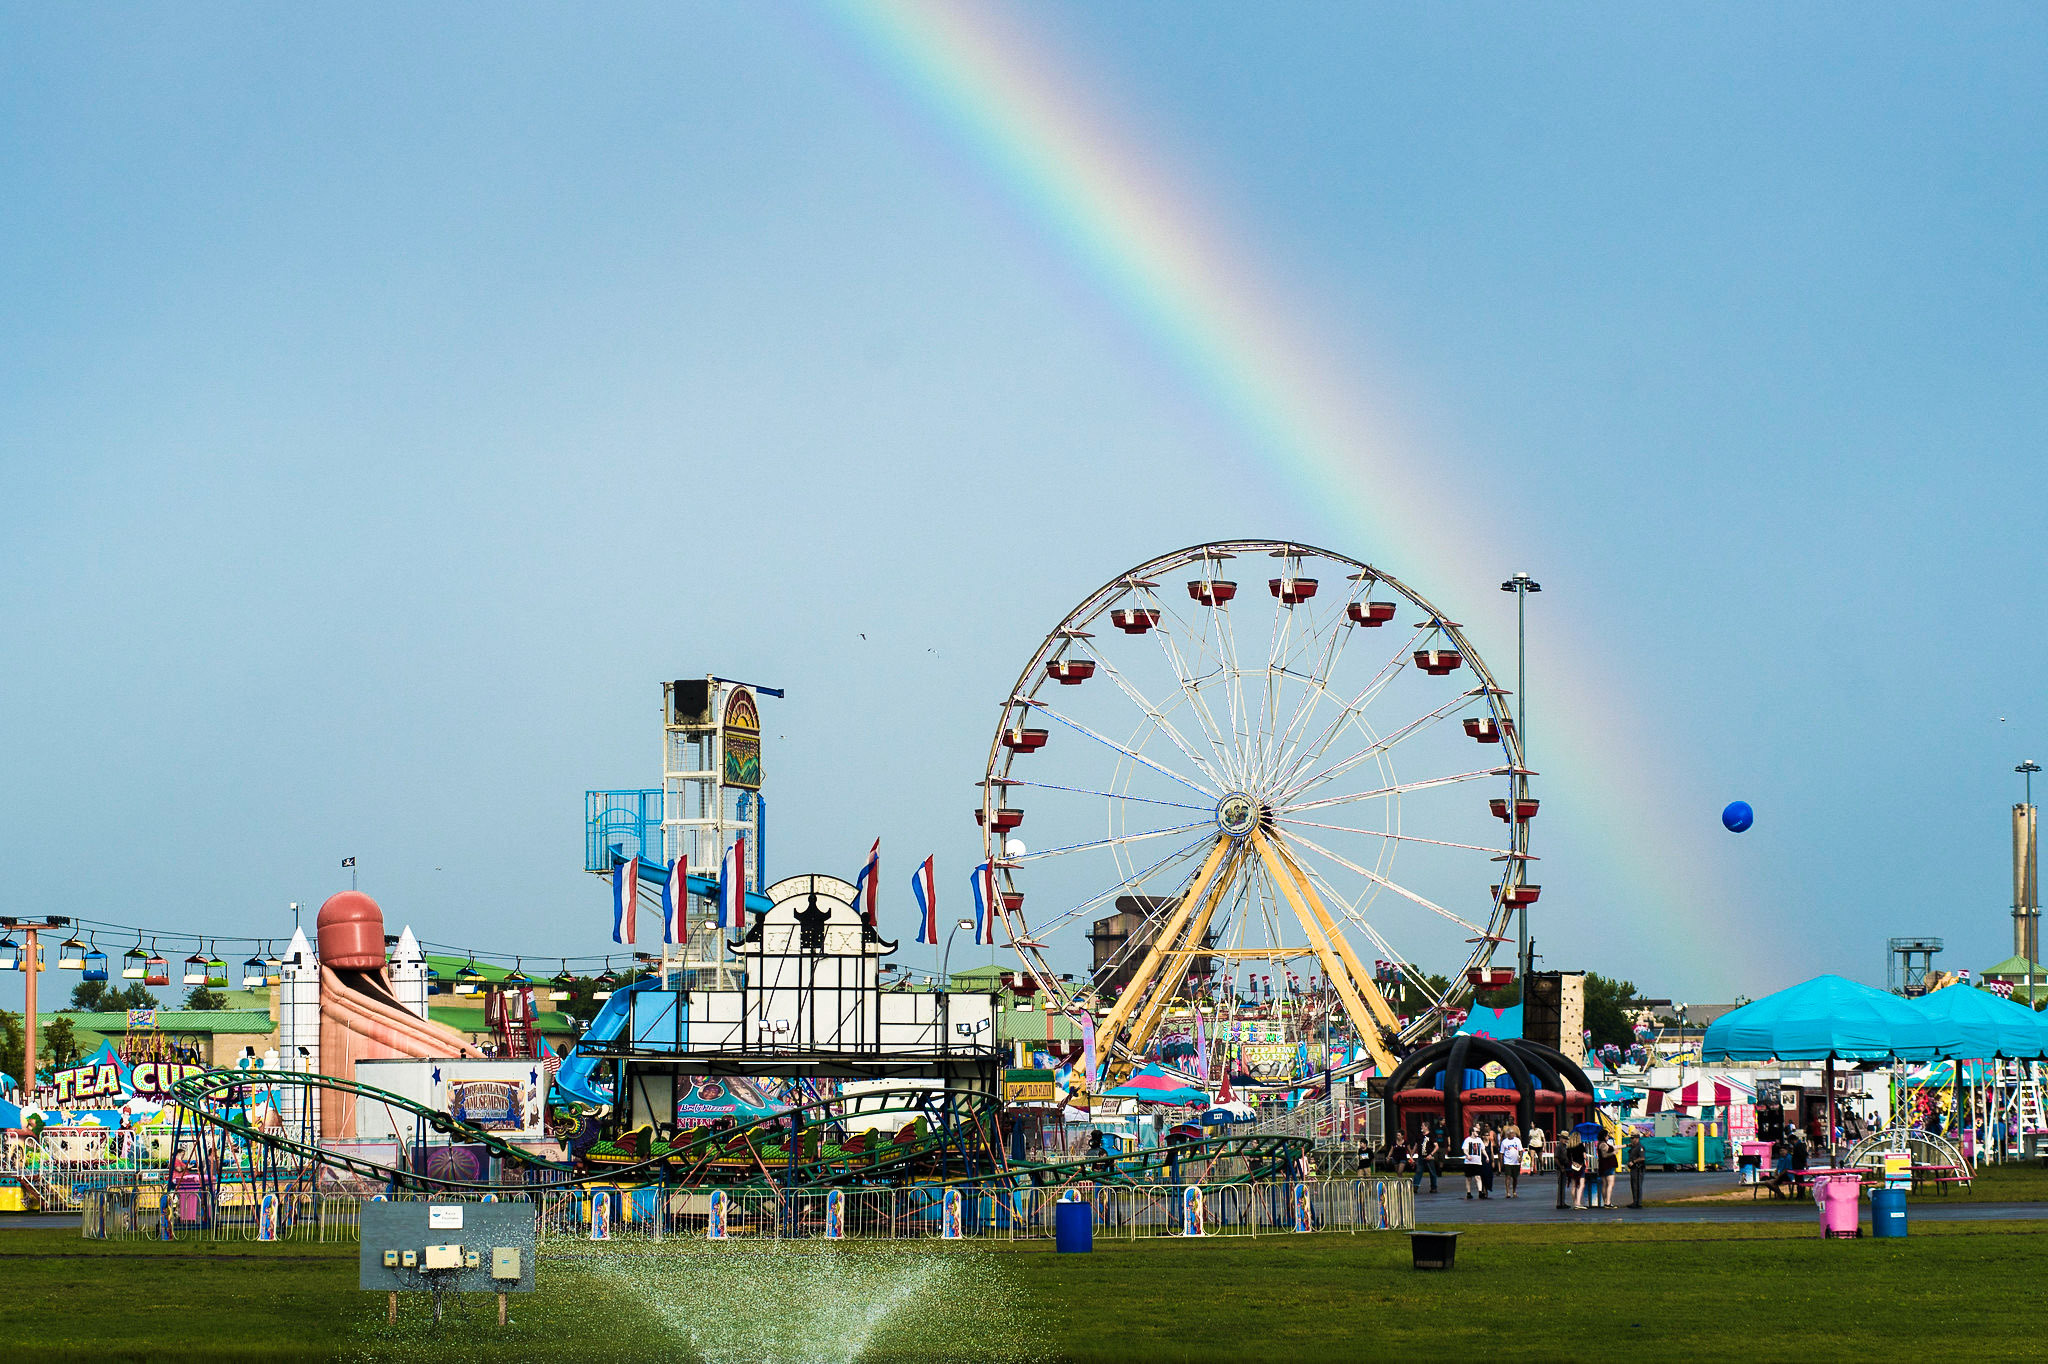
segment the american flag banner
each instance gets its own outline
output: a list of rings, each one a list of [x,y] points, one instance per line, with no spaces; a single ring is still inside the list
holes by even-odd
[[[2012,998],[2013,988],[2012,982],[2002,981],[1990,981],[1989,986],[1990,991],[1999,997],[2008,999]]]
[[[855,884],[855,897],[861,908],[865,922],[871,927],[876,927],[878,923],[876,910],[879,876],[879,837],[871,849],[869,858],[857,876]]]
[[[935,883],[934,856],[928,856],[915,872],[912,879],[913,896],[919,910],[919,917],[916,941],[934,945],[938,939],[938,926]]]
[[[993,905],[994,897],[993,880],[991,863],[985,862],[975,867],[970,877],[974,900],[974,942],[979,945],[991,945],[995,942]]]
[[[560,1066],[561,1059],[544,1037],[538,1039],[538,1056],[544,1074],[551,1083]]]
[[[688,892],[687,886],[688,860],[686,855],[675,859],[669,864],[667,877],[662,890],[663,942],[672,944],[685,941],[687,934],[687,914]]]
[[[638,889],[637,858],[616,863],[613,874],[614,910],[613,938],[615,943],[630,945],[635,943],[635,925]]]
[[[719,926],[723,929],[744,932],[746,924],[745,838],[743,834],[736,839],[733,847],[726,856],[719,884]]]

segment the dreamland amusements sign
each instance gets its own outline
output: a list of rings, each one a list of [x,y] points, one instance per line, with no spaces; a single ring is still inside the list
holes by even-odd
[[[143,1061],[132,1068],[104,1041],[97,1053],[76,1065],[54,1072],[52,1079],[59,1105],[80,1105],[90,1100],[110,1104],[131,1097],[165,1100],[175,1082],[206,1069],[200,1065],[171,1062]]]

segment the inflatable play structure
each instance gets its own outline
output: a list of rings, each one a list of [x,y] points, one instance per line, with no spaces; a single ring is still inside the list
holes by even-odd
[[[398,940],[395,966],[387,964],[383,912],[372,897],[351,889],[328,898],[316,919],[317,955],[301,932],[295,932],[283,971],[280,1040],[287,1068],[353,1081],[357,1061],[396,1058],[476,1058],[482,1055],[462,1034],[427,1018],[428,978],[424,958],[408,927]],[[331,1141],[355,1137],[355,1095],[345,1089],[323,1095],[318,1114],[321,1139]]]
[[[1387,1079],[1386,1096],[1402,1132],[1417,1136],[1424,1124],[1441,1120],[1446,1133],[1454,1143],[1486,1118],[1512,1122],[1524,1132],[1537,1125],[1554,1134],[1564,1126],[1588,1119],[1597,1103],[1594,1087],[1580,1066],[1560,1052],[1527,1039],[1460,1034],[1418,1050],[1400,1062]],[[1485,1073],[1489,1063],[1501,1068],[1494,1078]]]

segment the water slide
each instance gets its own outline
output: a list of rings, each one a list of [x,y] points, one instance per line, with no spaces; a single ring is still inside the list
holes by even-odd
[[[322,905],[317,921],[320,965],[320,1068],[326,1075],[353,1081],[356,1061],[401,1058],[478,1058],[483,1054],[456,1030],[417,1016],[395,997],[386,967],[382,909],[367,895],[350,890],[331,897]],[[355,1136],[356,1095],[341,1091],[320,1107],[322,1140],[341,1140]]]
[[[564,1055],[554,1079],[550,1104],[566,1099],[583,1104],[609,1106],[614,1102],[613,1090],[597,1081],[596,1072],[603,1058],[585,1050],[584,1043],[608,1043],[619,1037],[626,1029],[630,1015],[632,995],[656,987],[661,983],[655,977],[615,990],[575,1044]]]

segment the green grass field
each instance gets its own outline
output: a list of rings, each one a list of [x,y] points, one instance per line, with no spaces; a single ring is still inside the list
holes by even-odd
[[[1382,1234],[1103,1243],[1093,1256],[1058,1256],[1042,1243],[947,1249],[927,1244],[759,1245],[550,1243],[539,1266],[542,1291],[514,1302],[513,1321],[500,1333],[491,1298],[464,1299],[436,1332],[421,1299],[407,1299],[398,1328],[384,1325],[385,1299],[355,1291],[355,1246],[81,1241],[73,1232],[0,1233],[0,1355],[31,1360],[308,1359],[395,1360],[830,1360],[986,1359],[1124,1361],[1566,1358],[1621,1350],[1812,1361],[1915,1349],[1948,1354],[1962,1338],[1979,1358],[2039,1354],[2025,1309],[2048,1262],[2048,1222],[1916,1224],[1908,1240],[1821,1242],[1810,1225],[1485,1226],[1468,1229],[1451,1274],[1412,1272],[1405,1236]]]

